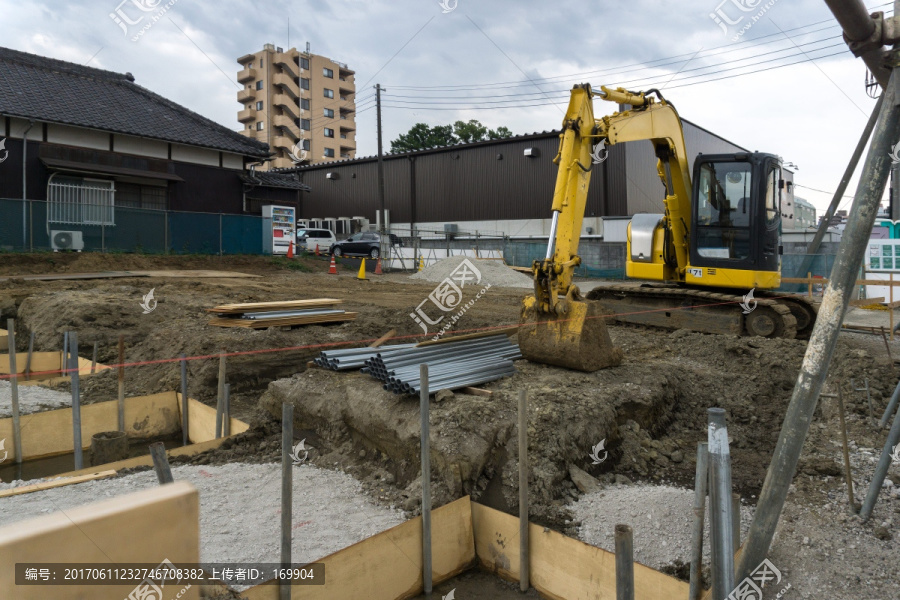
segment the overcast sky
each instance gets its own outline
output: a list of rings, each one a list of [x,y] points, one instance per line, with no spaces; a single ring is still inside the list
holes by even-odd
[[[503,124],[517,134],[558,128],[572,83],[623,85],[630,89],[659,88],[684,117],[750,150],[774,152],[797,165],[797,193],[823,209],[827,205],[875,102],[864,92],[865,67],[842,44],[839,28],[822,0],[639,0],[620,1],[454,0],[329,1],[283,0],[253,2],[241,0],[73,0],[58,2],[0,0],[0,46],[134,75],[137,83],[237,131],[237,57],[260,50],[263,44],[303,48],[308,41],[313,52],[347,63],[356,73],[358,114],[357,133],[358,157],[376,153],[372,86],[379,82],[386,88],[384,117],[385,145],[416,123],[443,124],[474,118],[493,128]],[[125,31],[109,16],[117,11],[132,21],[145,18]],[[132,37],[167,5],[167,12],[136,40]],[[890,4],[869,0],[871,10],[890,10]],[[599,101],[595,113],[610,113],[615,107]]]

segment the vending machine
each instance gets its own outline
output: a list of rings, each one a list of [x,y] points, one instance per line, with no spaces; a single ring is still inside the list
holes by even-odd
[[[267,205],[262,207],[263,221],[263,237],[264,251],[273,254],[287,254],[291,243],[295,242],[296,226],[296,209],[288,206]]]

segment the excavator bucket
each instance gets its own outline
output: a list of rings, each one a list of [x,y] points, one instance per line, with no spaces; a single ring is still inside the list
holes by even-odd
[[[519,345],[523,356],[530,361],[587,372],[620,365],[623,355],[621,349],[613,346],[606,325],[606,317],[612,313],[603,309],[599,303],[576,300],[568,301],[568,312],[563,316],[546,314],[536,310],[536,300],[534,296],[528,296],[523,303],[521,323],[518,335]]]

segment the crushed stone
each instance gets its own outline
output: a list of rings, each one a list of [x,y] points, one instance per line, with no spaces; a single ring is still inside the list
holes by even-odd
[[[58,391],[36,385],[20,386],[18,388],[18,398],[20,414],[27,414],[71,406],[72,397],[70,393]],[[0,380],[0,418],[12,417],[12,384],[5,380]]]
[[[178,466],[172,468],[174,480],[187,480],[198,489],[200,500],[200,558],[202,562],[229,563],[277,563],[280,559],[280,510],[281,464],[227,464],[218,466]],[[401,510],[375,505],[364,493],[359,482],[343,472],[327,470],[310,465],[301,465],[293,470],[293,529],[292,560],[297,563],[312,562],[403,522],[406,518]],[[158,486],[155,472],[150,470],[112,479],[94,481],[0,499],[0,526]],[[1,490],[30,482],[0,483]]]
[[[633,485],[612,485],[601,491],[584,495],[577,501],[569,505],[576,520],[581,522],[577,532],[580,540],[611,552],[615,551],[614,529],[618,523],[632,526],[635,561],[659,570],[678,561],[686,564],[690,562],[693,515],[693,491],[664,485],[637,484]],[[708,565],[710,543],[709,538],[709,503],[704,521],[704,557]],[[752,513],[749,507],[741,506],[742,538],[747,532],[752,519]]]
[[[494,260],[481,260],[463,256],[453,256],[439,261],[412,275],[409,279],[426,281],[438,283],[449,277],[467,259],[479,272],[481,277],[477,284],[471,281],[467,282],[468,285],[476,285],[483,286],[487,284],[498,287],[527,288],[534,287],[531,278],[508,267],[502,261]]]

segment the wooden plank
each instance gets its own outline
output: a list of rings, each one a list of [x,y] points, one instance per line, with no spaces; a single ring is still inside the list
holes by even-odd
[[[555,600],[571,600],[616,598],[615,571],[615,555],[532,523],[529,527],[530,561],[529,561],[531,585],[543,596]],[[484,568],[512,581],[518,581],[520,565],[519,548],[519,522],[518,518],[472,502],[472,515],[477,557]],[[689,589],[688,584],[643,565],[634,563],[635,600],[652,600],[687,597]]]
[[[206,405],[190,397],[188,402],[189,422],[188,440],[195,444],[215,440],[215,430],[216,412],[215,408]],[[232,417],[230,425],[232,436],[241,433],[249,429],[249,424]],[[177,402],[179,409],[181,405],[181,394],[176,392]],[[178,417],[180,423],[181,410],[179,410]]]
[[[474,387],[465,387],[458,391],[462,392],[460,393],[476,396],[490,397],[493,393],[492,391]]]
[[[11,488],[0,491],[0,498],[18,495],[37,491],[41,491],[99,479],[109,478],[115,476],[117,472],[114,470],[106,470],[78,476],[48,480],[39,483]]]
[[[386,333],[376,340],[376,341],[369,345],[370,348],[376,348],[380,346],[391,338],[397,333],[395,329],[391,329]]]
[[[420,347],[465,340],[469,340],[474,339],[499,335],[504,335],[511,336],[517,333],[519,328],[517,325],[516,326],[501,328],[480,332],[450,337],[442,337],[437,340],[430,340],[419,343],[415,347]]]
[[[293,586],[292,598],[307,600],[360,599],[373,600],[404,600],[420,594],[423,589],[422,564],[422,529],[421,516],[413,519],[314,562],[325,564],[326,585]],[[465,571],[475,558],[471,503],[467,496],[432,511],[432,560],[433,582],[437,584]],[[240,594],[247,600],[278,600],[278,586],[262,584]]]
[[[23,415],[21,419],[23,459],[29,459],[66,453],[73,450],[73,432],[71,407]],[[149,438],[171,434],[180,430],[180,419],[174,391],[147,396],[135,397],[125,399],[125,415],[126,431],[130,437]],[[89,449],[92,435],[106,431],[114,431],[118,428],[117,401],[110,401],[81,406],[82,432],[83,449]],[[0,419],[0,438],[12,439],[12,417]],[[9,459],[14,459],[14,450],[8,447]]]
[[[849,306],[867,306],[867,305],[884,303],[885,299],[884,297],[877,297],[875,298],[857,299],[849,301]]]
[[[310,316],[289,317],[270,319],[245,319],[223,318],[217,317],[210,320],[208,324],[212,326],[238,328],[243,328],[262,329],[270,327],[287,326],[291,325],[296,326],[342,322],[355,320],[359,313],[345,312],[344,313],[332,315]]]
[[[201,442],[182,447],[170,449],[166,453],[169,458],[180,456],[193,456],[209,450],[218,449],[227,438],[214,439],[207,442]],[[98,466],[104,469],[112,469],[119,471],[140,466],[152,466],[153,463],[148,450],[148,454]],[[72,477],[91,473],[96,471],[98,467],[92,467],[64,473],[57,475],[57,477]]]
[[[343,303],[340,299],[321,298],[316,299],[285,301],[280,301],[234,304],[221,305],[206,310],[207,312],[222,313],[237,313],[312,308],[324,308]]]
[[[896,301],[886,304],[886,307],[890,309],[900,307],[900,301]]]
[[[22,600],[69,600],[75,597],[96,600],[123,600],[135,589],[135,584],[87,586],[46,585],[16,586],[10,570],[15,563],[100,563],[111,566],[132,563],[160,564],[166,559],[176,564],[199,563],[199,496],[196,488],[184,480],[173,483],[79,507],[17,522],[0,528],[0,563],[5,571],[0,580],[0,598]],[[182,586],[166,585],[162,600],[199,600],[200,585],[184,590]]]

